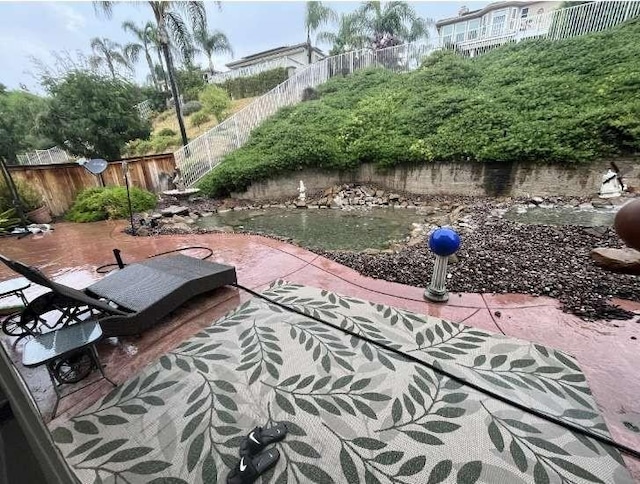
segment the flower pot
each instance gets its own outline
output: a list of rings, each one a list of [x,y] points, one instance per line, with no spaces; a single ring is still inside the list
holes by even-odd
[[[39,224],[46,224],[51,223],[52,219],[51,214],[49,209],[46,205],[39,208],[29,212],[26,215],[29,220],[34,223]]]

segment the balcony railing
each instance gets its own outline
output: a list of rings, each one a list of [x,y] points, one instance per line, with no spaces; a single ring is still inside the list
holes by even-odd
[[[498,17],[494,22],[461,32],[440,37],[440,47],[450,47],[454,46],[458,49],[472,51],[477,48],[481,48],[504,44],[509,41],[519,41],[524,39],[546,37],[554,39],[561,39],[603,30],[619,24],[626,20],[640,15],[640,2],[634,1],[597,1],[589,3],[520,18],[512,18]]]

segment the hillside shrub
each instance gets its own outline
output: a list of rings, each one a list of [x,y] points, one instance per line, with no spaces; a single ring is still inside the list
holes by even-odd
[[[233,99],[238,99],[257,96],[264,94],[283,82],[288,78],[287,68],[277,68],[262,72],[253,76],[243,77],[228,80],[217,85],[227,91]]]
[[[308,167],[331,170],[349,170],[363,163],[372,163],[381,168],[404,164],[468,161],[473,162],[529,162],[575,164],[640,152],[640,65],[637,61],[640,56],[640,19],[606,31],[559,41],[532,40],[504,46],[472,59],[449,52],[436,52],[424,60],[420,69],[404,75],[381,69],[362,70],[350,76],[333,78],[317,88],[318,98],[281,110],[254,130],[245,146],[226,156],[217,168],[202,179],[200,186],[205,194],[217,196],[245,189],[251,182]]]
[[[206,112],[202,111],[199,111],[191,115],[190,119],[193,126],[198,127],[210,121],[210,117]]]
[[[174,130],[170,128],[166,127],[162,129],[154,136],[174,136],[177,134],[175,130]]]
[[[152,136],[150,140],[153,152],[157,153],[161,153],[165,151],[168,147],[173,146],[179,146],[181,142],[181,139],[179,135],[173,135],[171,136]]]
[[[186,102],[182,105],[182,113],[184,116],[188,116],[202,109],[202,105],[201,102],[193,100],[194,101],[190,101]]]
[[[228,94],[224,89],[214,85],[208,85],[200,92],[199,99],[203,106],[203,110],[212,114],[215,116],[217,121],[219,122],[223,120],[226,110],[230,107],[231,101]]]
[[[126,188],[118,186],[111,187],[89,188],[80,192],[66,215],[66,219],[73,222],[91,222],[109,219],[125,218],[129,216],[129,212]],[[157,204],[156,196],[151,192],[135,187],[130,188],[133,213],[153,209]]]

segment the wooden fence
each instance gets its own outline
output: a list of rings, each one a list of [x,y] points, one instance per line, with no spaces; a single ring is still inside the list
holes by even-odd
[[[83,167],[75,163],[26,166],[8,166],[9,171],[16,182],[23,181],[38,191],[41,195],[54,216],[62,215],[71,205],[77,194],[82,190],[86,188],[101,186],[100,178],[90,173]],[[167,189],[175,168],[175,161],[172,153],[161,154],[125,159],[128,163],[131,185],[157,193]],[[121,165],[121,160],[109,162],[107,168],[102,174],[105,186],[124,185],[124,181]]]

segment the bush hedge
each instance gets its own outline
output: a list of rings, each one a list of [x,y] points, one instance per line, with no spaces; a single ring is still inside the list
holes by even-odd
[[[66,215],[66,219],[73,222],[91,222],[109,219],[125,218],[129,216],[129,211],[126,188],[118,186],[111,187],[89,188],[80,192]],[[137,212],[149,210],[155,207],[157,202],[156,197],[153,193],[136,187],[131,187],[130,190],[133,212]]]
[[[199,101],[193,100],[192,101],[188,101],[183,104],[182,107],[182,113],[184,116],[188,116],[202,109],[202,105]]]
[[[190,119],[192,126],[198,127],[210,121],[210,117],[206,112],[202,111],[199,111],[191,115]]]
[[[367,70],[342,78],[334,78],[318,88],[319,99],[284,108],[254,131],[246,145],[226,156],[218,168],[206,176],[199,185],[205,194],[216,196],[245,189],[251,182],[308,167],[327,169],[351,169],[362,163],[373,163],[382,168],[404,163],[428,163],[453,161],[578,163],[640,151],[640,41],[640,21],[636,20],[607,31],[560,41],[532,40],[502,47],[476,58],[468,58],[448,52],[438,52],[425,59],[421,68],[408,74],[395,74],[385,70]]]
[[[288,77],[286,68],[278,68],[266,71],[253,76],[231,79],[217,85],[221,87],[227,91],[233,99],[237,99],[258,96],[267,92],[286,80]]]
[[[199,100],[203,107],[202,110],[213,114],[218,122],[220,122],[224,119],[225,111],[231,106],[231,102],[228,92],[218,86],[214,85],[208,85],[199,93]]]

